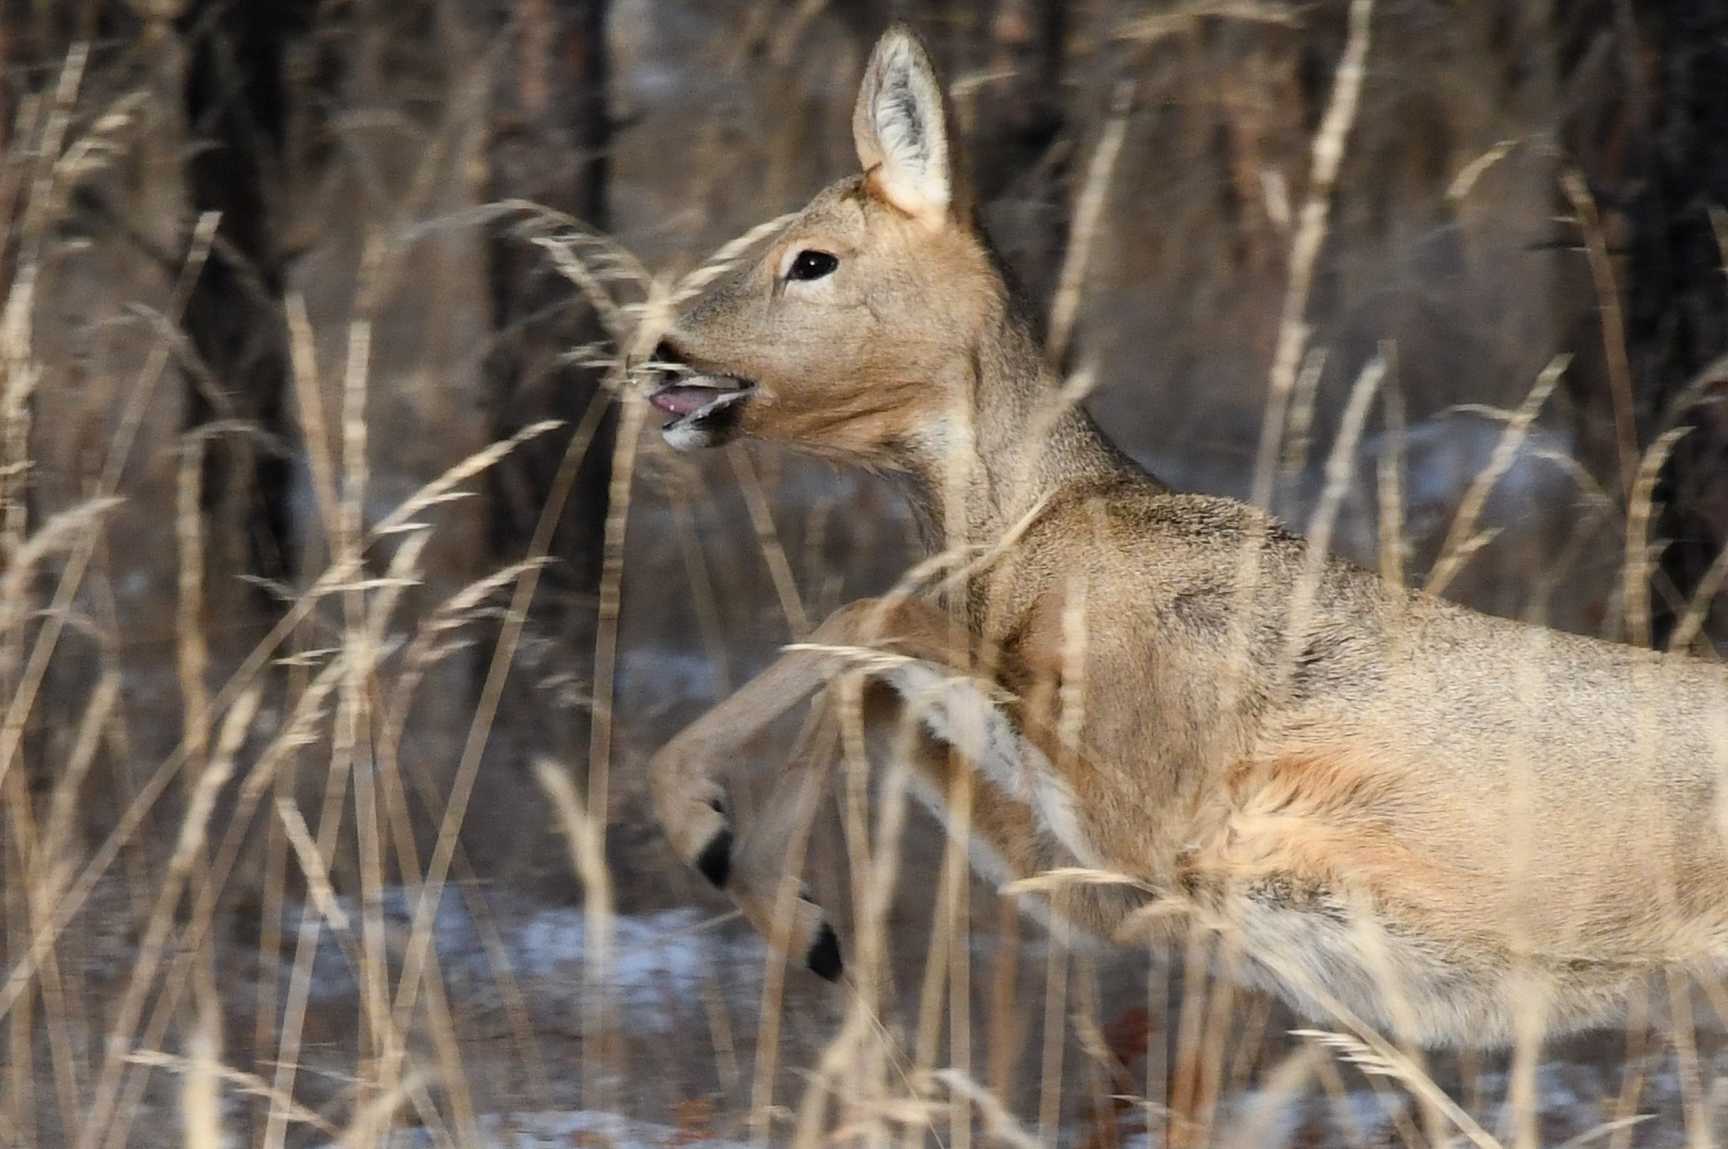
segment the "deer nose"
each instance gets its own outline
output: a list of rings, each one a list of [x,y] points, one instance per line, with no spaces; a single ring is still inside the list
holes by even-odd
[[[637,364],[638,368],[662,365],[672,368],[687,366],[685,359],[671,341],[663,338],[653,349],[646,363]]]

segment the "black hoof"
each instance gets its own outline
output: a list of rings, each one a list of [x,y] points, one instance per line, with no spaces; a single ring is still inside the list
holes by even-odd
[[[724,888],[730,876],[731,857],[734,835],[730,827],[724,827],[711,838],[696,860],[696,867],[716,888]]]
[[[842,973],[843,965],[837,936],[829,923],[823,922],[817,937],[807,953],[806,962],[808,968],[818,976],[830,982],[836,982]]]

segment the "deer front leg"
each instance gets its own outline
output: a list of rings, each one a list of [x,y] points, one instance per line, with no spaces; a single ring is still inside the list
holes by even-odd
[[[673,738],[654,757],[649,766],[651,795],[659,818],[677,853],[718,886],[726,886],[730,876],[734,833],[715,772],[738,749],[788,711],[821,690],[846,664],[838,648],[849,646],[860,638],[860,622],[874,605],[865,600],[843,608],[823,624],[812,637],[809,649],[792,650]]]
[[[974,864],[984,863],[987,877],[1002,882],[1080,863],[1033,807],[1002,783],[1003,772],[1038,769],[1033,762],[1009,761],[1024,745],[987,687],[955,669],[946,643],[947,618],[920,604],[901,605],[885,616],[873,602],[847,607],[820,628],[806,648],[792,651],[669,743],[652,762],[652,786],[658,812],[681,856],[730,894],[757,928],[826,978],[838,977],[841,965],[836,934],[812,900],[789,894],[820,791],[839,756],[833,697],[823,698],[769,800],[740,843],[712,772],[716,764],[733,760],[733,750],[848,667],[861,668],[868,677],[862,715],[867,755],[873,768],[898,755],[915,771],[916,791],[953,832],[967,832],[986,849],[973,851]],[[1063,914],[1089,935],[1106,936],[1149,896],[1131,886],[1078,886],[1063,899]],[[950,795],[963,783],[972,787],[971,818],[963,829],[948,816]],[[988,771],[975,768],[985,756],[995,759]],[[1020,784],[1021,795],[1037,786]]]
[[[756,927],[802,957],[815,972],[832,980],[840,974],[838,947],[831,928],[811,901],[798,898],[789,926],[776,927],[775,907],[786,864],[787,829],[806,827],[834,755],[817,744],[833,730],[817,720],[807,727],[784,778],[774,789],[751,841],[742,849],[716,771],[735,761],[735,751],[795,706],[811,697],[868,651],[910,643],[926,656],[943,657],[933,640],[947,618],[924,604],[904,603],[889,607],[866,599],[839,610],[812,635],[806,649],[789,650],[769,668],[673,738],[650,763],[650,789],[656,812],[676,852],[718,887],[728,892]]]

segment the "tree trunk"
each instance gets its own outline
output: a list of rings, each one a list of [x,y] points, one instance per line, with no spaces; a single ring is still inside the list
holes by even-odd
[[[191,213],[220,212],[215,248],[188,301],[183,327],[207,377],[194,368],[187,376],[186,423],[189,430],[228,418],[249,424],[279,445],[291,434],[286,408],[291,372],[283,307],[286,261],[277,239],[282,235],[282,167],[290,97],[285,87],[285,56],[289,40],[304,29],[309,13],[298,0],[199,0],[181,17],[188,50],[184,95],[186,117],[193,144],[184,170]],[[207,445],[201,497],[211,531],[212,593],[222,594],[225,574],[244,573],[269,582],[287,583],[296,568],[289,457],[278,448],[246,434],[223,434]],[[278,599],[264,590],[249,596],[261,622],[276,612]]]
[[[489,473],[489,540],[495,563],[524,559],[572,437],[593,403],[607,403],[596,368],[571,361],[573,353],[604,338],[597,317],[529,237],[536,229],[514,213],[494,226],[488,239],[489,289],[496,344],[485,368],[490,434],[500,439],[544,418],[562,420],[562,430],[531,441]],[[608,157],[612,128],[608,99],[607,0],[511,0],[499,16],[507,51],[493,102],[488,156],[489,201],[528,200],[573,217],[596,231],[607,227]],[[559,520],[507,696],[498,729],[516,732],[522,757],[548,752],[567,765],[585,761],[591,720],[586,691],[591,675],[615,417],[608,411],[582,458],[578,475]],[[545,688],[554,682],[562,692],[549,700]]]

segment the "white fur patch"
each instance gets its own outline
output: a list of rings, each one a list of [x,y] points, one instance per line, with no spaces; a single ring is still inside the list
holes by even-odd
[[[968,855],[972,869],[983,878],[1000,886],[1025,876],[1014,872],[992,843],[973,827],[967,834]],[[955,822],[950,807],[928,778],[913,769],[907,772],[909,793],[954,836],[958,836],[961,829]],[[1041,897],[1023,897],[1016,900],[1021,913],[1032,918],[1048,931],[1056,932],[1047,900]]]
[[[680,451],[691,451],[705,448],[711,445],[712,437],[704,430],[688,422],[678,422],[662,431],[663,440],[674,449]]]
[[[1110,868],[1082,828],[1077,798],[1040,749],[1020,734],[996,704],[973,683],[924,663],[910,662],[897,666],[884,677],[920,717],[929,733],[963,753],[989,781],[1008,796],[1031,806],[1045,829],[1083,865],[1101,869]]]

